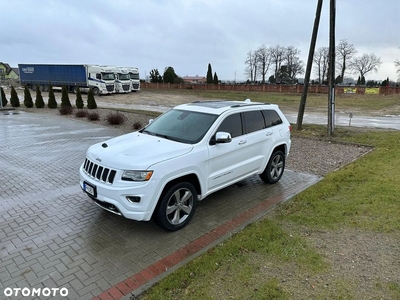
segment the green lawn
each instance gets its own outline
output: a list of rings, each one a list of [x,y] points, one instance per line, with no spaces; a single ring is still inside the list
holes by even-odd
[[[315,185],[279,206],[264,219],[248,226],[243,230],[169,275],[151,288],[143,295],[143,299],[319,299],[400,299],[400,282],[389,278],[375,278],[368,286],[367,290],[361,289],[358,277],[351,275],[351,271],[338,271],[322,250],[314,245],[311,236],[319,234],[328,234],[334,236],[340,234],[354,233],[368,241],[367,245],[375,247],[377,242],[372,237],[388,237],[396,245],[400,245],[400,150],[400,131],[394,131],[339,128],[335,131],[334,140],[373,146],[374,150],[343,168],[328,175]],[[394,96],[367,96],[353,95],[349,97],[345,96],[338,101],[341,106],[373,111],[396,105],[399,100]],[[300,95],[275,95],[252,93],[251,98],[258,101],[270,97],[272,102],[280,104],[288,103],[293,109]],[[293,131],[294,136],[318,136],[323,138],[327,131],[324,126],[306,125],[301,132]],[[248,98],[248,93],[219,93],[211,92],[207,97],[239,99]],[[318,106],[328,96],[324,95],[311,95],[309,105]],[[393,265],[393,273],[398,274],[398,266]],[[324,285],[320,282],[328,279],[329,284]],[[315,286],[311,281],[319,283],[323,287]],[[287,277],[291,278],[290,282],[286,282]]]

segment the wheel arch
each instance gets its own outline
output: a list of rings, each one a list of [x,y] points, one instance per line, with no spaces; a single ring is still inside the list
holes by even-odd
[[[178,183],[183,182],[188,182],[192,184],[196,191],[197,195],[201,195],[201,188],[199,179],[197,175],[193,173],[191,173],[175,178],[174,178],[167,182],[164,186],[158,198],[153,210],[152,217],[153,217],[155,212],[157,211],[157,207],[159,206],[160,202],[160,200],[170,188]]]

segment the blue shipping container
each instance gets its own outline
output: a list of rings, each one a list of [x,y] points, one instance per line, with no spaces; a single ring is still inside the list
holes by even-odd
[[[87,77],[85,65],[56,65],[34,64],[19,64],[19,72],[20,80],[21,84],[28,84],[47,85],[50,83],[54,86],[60,86],[64,85],[69,86],[87,86]]]

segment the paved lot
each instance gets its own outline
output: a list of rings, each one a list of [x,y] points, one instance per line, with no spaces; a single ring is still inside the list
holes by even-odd
[[[88,124],[80,121],[48,115],[25,113],[16,111],[12,114],[0,113],[0,299],[8,299],[5,294],[6,288],[68,288],[68,299],[119,299],[132,293],[136,294],[164,275],[266,213],[275,203],[286,200],[319,180],[317,176],[287,170],[279,183],[273,186],[265,185],[257,176],[218,192],[201,202],[191,223],[181,231],[171,233],[163,230],[151,222],[136,222],[113,215],[96,206],[80,189],[78,168],[85,158],[85,151],[92,144],[121,134],[117,129]],[[19,295],[10,299],[28,299]]]

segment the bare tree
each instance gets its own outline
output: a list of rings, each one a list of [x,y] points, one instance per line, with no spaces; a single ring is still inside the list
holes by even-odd
[[[271,54],[271,63],[275,66],[275,70],[274,75],[275,73],[275,78],[277,78],[279,74],[283,60],[284,60],[285,48],[279,45],[277,45],[275,46],[270,48]]]
[[[320,84],[327,78],[328,63],[329,57],[329,47],[320,47],[316,52],[314,58],[315,67],[314,67],[317,72],[318,76],[318,80]]]
[[[294,47],[295,46],[290,46],[285,49],[285,50],[283,54],[284,60],[283,60],[287,65],[287,74],[290,79],[295,79],[298,74],[300,74],[304,73],[304,63],[299,59],[300,50]]]
[[[396,71],[398,75],[398,79],[400,82],[400,60],[396,60],[394,63],[395,65]]]
[[[357,52],[357,51],[352,43],[351,45],[346,39],[342,39],[336,47],[337,64],[341,78],[342,82],[347,68],[347,63],[350,63],[351,60]]]
[[[257,70],[258,69],[262,79],[262,84],[266,83],[265,82],[265,78],[270,66],[271,62],[271,52],[269,47],[268,49],[265,45],[261,45],[256,51],[256,62],[258,66]]]
[[[255,82],[255,81],[257,77],[257,58],[256,51],[250,51],[247,53],[247,57],[245,63],[247,65],[246,67],[245,74],[250,78],[250,82]]]
[[[360,57],[355,57],[351,62],[349,66],[351,69],[359,73],[361,78],[365,77],[365,73],[366,74],[372,71],[378,71],[379,68],[381,64],[380,58],[376,56],[376,55],[372,53],[373,54],[364,54]]]

